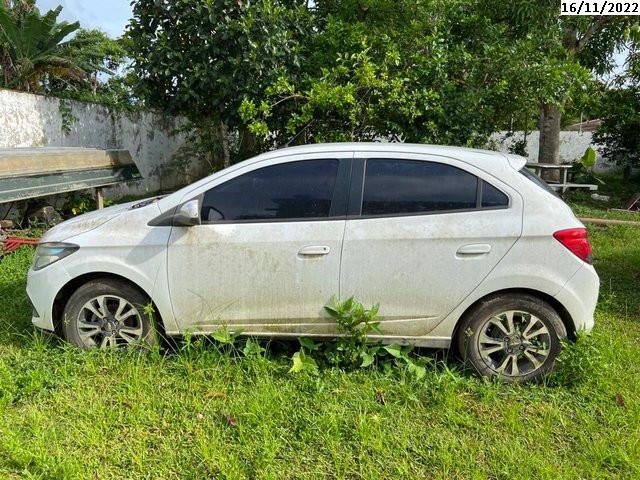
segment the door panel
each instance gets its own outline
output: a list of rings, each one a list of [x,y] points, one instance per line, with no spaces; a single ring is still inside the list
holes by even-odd
[[[223,325],[231,325],[248,333],[259,332],[295,333],[313,327],[323,329],[322,325],[314,325],[325,317],[323,308],[338,291],[340,256],[345,220],[307,222],[203,225],[189,228],[173,228],[170,241],[168,269],[171,296],[176,317],[181,328],[196,331],[211,331]],[[304,250],[319,247],[329,251],[314,255],[300,255]]]
[[[485,278],[520,236],[522,228],[522,204],[519,194],[492,178],[493,183],[512,196],[509,208],[411,214],[404,213],[400,216],[391,216],[349,218],[345,230],[341,271],[341,297],[354,296],[365,304],[380,303],[381,327],[384,336],[412,337],[426,335]],[[453,159],[426,159],[432,161],[445,162],[482,178],[483,172]],[[396,203],[407,209],[406,202],[395,199]],[[383,198],[377,204],[384,208]],[[425,159],[423,155],[412,159]]]
[[[330,328],[323,308],[339,291],[340,257],[345,226],[347,190],[351,165],[350,158],[329,158],[325,155],[292,155],[255,164],[222,181],[208,185],[190,195],[198,195],[202,202],[201,225],[190,227],[172,227],[168,250],[168,279],[173,308],[180,329],[207,333],[226,324],[246,333],[296,333]]]

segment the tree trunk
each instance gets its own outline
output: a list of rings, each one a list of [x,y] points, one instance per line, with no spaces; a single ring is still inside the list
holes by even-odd
[[[230,144],[229,133],[227,125],[222,121],[218,125],[219,136],[221,144],[221,148],[223,157],[223,168],[227,168],[231,165],[230,160]]]
[[[550,103],[543,103],[541,107],[540,124],[539,129],[540,133],[538,162],[543,163],[560,164],[560,157],[559,153],[560,139],[561,111],[557,105]],[[551,180],[557,180],[560,172],[552,171],[549,178]]]
[[[239,155],[240,159],[244,160],[254,156],[257,152],[258,142],[256,135],[251,132],[247,129],[240,129],[240,142]]]

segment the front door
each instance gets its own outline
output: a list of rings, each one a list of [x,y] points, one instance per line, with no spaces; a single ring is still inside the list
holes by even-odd
[[[354,162],[354,177],[365,175],[360,190],[352,193],[358,197],[360,212],[351,212],[345,231],[341,275],[342,297],[354,296],[366,304],[380,303],[381,329],[386,337],[414,337],[426,335],[472,291],[501,259],[521,234],[522,203],[518,194],[496,180],[486,181],[481,179],[482,172],[465,163],[450,159],[417,155],[387,155],[383,158],[369,158],[362,153]]]
[[[264,166],[258,165],[208,189],[201,197],[201,225],[190,227],[173,227],[168,250],[168,278],[174,312],[181,330],[208,332],[225,326],[247,333],[293,334],[323,328],[324,306],[338,293],[341,248],[345,225],[346,185],[349,160],[345,160],[308,155],[294,157]]]

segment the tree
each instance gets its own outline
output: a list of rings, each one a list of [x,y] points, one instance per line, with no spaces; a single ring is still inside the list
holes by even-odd
[[[593,74],[602,75],[611,71],[614,66],[613,54],[624,45],[629,27],[637,23],[636,17],[618,16],[560,16],[558,2],[554,0],[481,0],[479,4],[484,14],[494,22],[505,26],[505,40],[528,45],[534,60],[527,69],[537,78],[539,86],[535,96],[539,104],[539,128],[540,132],[539,161],[547,163],[559,163],[559,147],[562,112],[572,100],[581,94],[594,79]]]
[[[264,138],[267,147],[313,141],[355,141],[396,138],[408,141],[480,146],[495,129],[520,112],[530,97],[524,94],[531,88],[530,82],[521,72],[520,64],[526,59],[523,49],[500,41],[503,33],[465,1],[354,0],[338,1],[318,0],[314,13],[314,31],[301,55],[301,71],[294,80],[283,74],[258,97],[245,96],[241,109],[242,118],[254,132]]]
[[[263,0],[244,2],[237,0],[196,1],[140,0],[134,6],[134,17],[129,28],[137,93],[152,107],[188,117],[197,129],[218,129],[224,166],[230,162],[232,146],[253,145],[263,149],[304,142],[389,139],[474,146],[484,145],[491,132],[521,124],[528,128],[536,112],[542,112],[543,161],[549,150],[556,159],[561,113],[583,99],[595,83],[593,74],[611,69],[611,53],[622,43],[624,28],[632,20],[560,18],[557,3],[551,0],[494,1],[484,0],[318,0],[314,2]],[[212,135],[202,130],[200,146],[205,147]]]
[[[594,135],[594,142],[603,145],[601,150],[604,155],[623,167],[625,181],[629,180],[632,166],[640,166],[640,87],[637,85],[609,90],[605,95],[607,109],[602,118],[602,123]]]
[[[222,164],[227,166],[231,161],[233,133],[242,127],[238,112],[243,95],[257,97],[285,71],[291,78],[298,62],[298,52],[309,29],[308,11],[303,0],[262,0],[251,2],[236,0],[187,1],[153,0],[138,0],[133,7],[133,16],[127,33],[131,41],[132,68],[135,78],[135,91],[149,107],[160,109],[168,113],[187,117],[196,128],[217,130],[222,152]],[[239,132],[238,149],[246,147],[252,140],[243,132]]]
[[[615,87],[610,89],[605,93],[602,105],[601,125],[594,135],[594,142],[602,145],[601,151],[607,157],[623,167],[625,181],[629,180],[632,167],[640,166],[640,53],[635,47],[630,54],[628,71],[617,79]]]
[[[83,79],[59,77],[53,74],[48,75],[43,84],[43,89],[45,93],[59,97],[93,102],[120,108],[134,108],[136,101],[130,87],[131,79],[129,74],[122,72],[127,61],[128,51],[125,39],[112,39],[105,33],[96,29],[79,29],[74,36],[74,43],[69,46],[69,55],[82,69],[86,73]]]
[[[57,22],[62,6],[50,11],[43,15],[33,5],[34,1],[10,2],[0,6],[0,47],[2,51],[2,69],[4,86],[27,91],[41,91],[42,81],[46,75],[52,75],[79,80],[85,77],[85,72],[71,54],[71,47],[78,42],[74,39],[64,40],[79,28],[79,23]]]
[[[74,38],[75,42],[69,46],[69,54],[82,68],[86,74],[91,92],[95,97],[100,86],[100,74],[113,74],[121,67],[127,56],[127,51],[123,41],[111,38],[105,33],[97,29],[79,29]]]

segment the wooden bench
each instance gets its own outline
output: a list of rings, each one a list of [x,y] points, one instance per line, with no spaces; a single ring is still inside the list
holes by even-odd
[[[562,193],[571,188],[576,189],[582,188],[597,192],[598,186],[594,184],[583,184],[573,183],[569,181],[570,170],[573,165],[567,164],[559,164],[537,163],[528,162],[530,163],[526,163],[526,167],[532,170],[537,174],[541,176],[543,171],[548,171],[559,170],[561,174],[561,182],[547,182],[549,186],[555,190],[559,190]]]
[[[26,148],[0,149],[0,203],[11,202],[87,189],[95,189],[99,209],[103,207],[102,188],[142,178],[128,150],[105,150],[89,148],[46,147],[44,148]]]
[[[597,191],[598,186],[594,184],[584,184],[572,183],[568,182],[566,183],[548,183],[549,187],[553,188],[555,190],[560,190],[564,193],[567,189],[574,188],[582,188],[587,189],[591,191]]]

